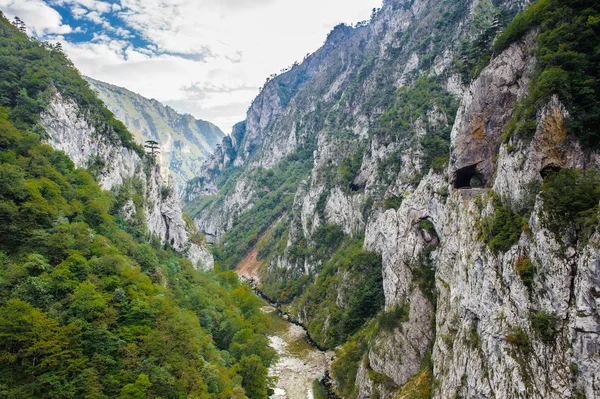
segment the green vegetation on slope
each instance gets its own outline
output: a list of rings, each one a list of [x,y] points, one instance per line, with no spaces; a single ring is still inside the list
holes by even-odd
[[[277,267],[273,265],[261,280],[261,291],[273,301],[284,305],[285,309],[292,314],[303,314],[307,330],[314,341],[322,348],[332,348],[341,344],[381,310],[383,303],[382,263],[380,255],[362,250],[363,239],[347,237],[339,226],[331,224],[318,227],[311,237],[314,244],[308,245],[302,240],[288,248],[289,261],[303,266],[306,260],[321,266],[307,274],[300,272],[298,268]],[[278,250],[285,247],[288,238],[286,234],[280,236],[281,243],[275,246],[275,253],[270,255],[283,255]],[[342,292],[347,296],[340,300]]]
[[[241,214],[233,223],[233,227],[226,232],[222,240],[222,244],[217,247],[215,253],[215,259],[224,270],[233,269],[246,253],[253,248],[262,234],[281,216],[292,207],[295,194],[298,186],[302,180],[307,177],[312,165],[312,147],[308,146],[289,155],[272,169],[268,170],[260,168],[250,171],[252,179],[255,183],[258,197],[251,209]],[[235,173],[223,187],[222,199],[229,189],[233,189],[232,183],[237,177]],[[191,202],[186,208],[194,207],[196,202]]]
[[[449,155],[450,147],[450,134],[458,107],[458,101],[440,85],[436,77],[419,77],[411,86],[400,88],[397,92],[394,104],[383,113],[379,119],[378,126],[373,133],[394,142],[402,142],[415,136],[415,122],[421,118],[426,134],[419,140],[423,150],[422,160],[426,172],[435,162],[445,158]],[[394,176],[398,173],[400,152],[397,157],[393,155],[379,165],[379,173]],[[440,113],[444,119],[435,124],[430,124],[429,114],[434,111]]]
[[[188,260],[177,257],[170,249],[150,244],[144,226],[133,226],[134,237],[123,220],[115,216],[116,207],[127,197],[135,197],[135,181],[115,194],[101,190],[88,171],[77,169],[65,154],[41,143],[36,124],[38,115],[51,92],[51,82],[62,92],[77,100],[105,132],[120,132],[116,139],[131,145],[129,134],[98,101],[63,54],[21,34],[4,19],[0,19],[0,62],[9,67],[2,69],[1,83],[5,89],[26,94],[27,101],[3,99],[4,107],[0,107],[0,279],[0,396],[10,398],[24,397],[43,398],[266,398],[268,385],[267,369],[276,357],[264,334],[269,326],[268,318],[260,311],[261,303],[245,285],[240,285],[234,273],[199,273]]]
[[[524,137],[529,137],[535,132],[536,126],[535,120],[537,111],[548,103],[552,95],[556,94],[569,110],[569,130],[585,143],[596,145],[600,143],[600,82],[598,78],[600,71],[600,3],[582,0],[540,0],[515,18],[495,42],[494,47],[497,53],[521,38],[533,28],[539,27],[540,33],[537,39],[537,65],[534,78],[530,85],[529,95],[520,102],[514,117],[508,128],[508,134],[517,133]]]
[[[382,264],[381,255],[362,250],[363,239],[350,240],[348,236],[339,248],[329,260],[325,262],[313,282],[307,286],[304,291],[291,307],[304,315],[308,322],[307,329],[310,335],[321,347],[332,348],[345,342],[348,337],[360,329],[369,319],[377,314],[383,306],[384,301],[382,275]],[[340,300],[342,293],[346,298]]]
[[[239,285],[234,275],[203,275],[194,271],[190,262],[176,257],[169,251],[138,242],[118,227],[111,213],[114,199],[111,193],[101,190],[88,172],[75,168],[66,155],[41,144],[35,135],[15,130],[7,120],[7,111],[0,113],[0,216],[1,223],[0,262],[0,388],[9,397],[51,397],[55,398],[104,397],[134,397],[132,392],[142,390],[145,396],[166,398],[243,396],[239,384],[251,392],[256,383],[264,389],[266,368],[274,357],[263,334],[267,323],[259,308],[260,304],[248,288]],[[243,379],[248,362],[255,364],[256,375]],[[266,397],[257,393],[253,398]]]
[[[142,154],[143,150],[133,139],[123,124],[115,119],[113,115],[95,95],[63,52],[50,44],[40,42],[21,33],[4,17],[0,15],[0,105],[9,109],[9,120],[19,129],[30,128],[38,122],[40,115],[56,89],[63,95],[77,103],[81,111],[87,115],[94,124],[99,134],[112,138],[124,146],[135,150]]]
[[[494,213],[485,217],[480,221],[481,235],[482,240],[495,252],[506,252],[519,241],[521,234],[529,229],[528,222],[535,205],[536,197],[540,190],[540,184],[536,181],[532,181],[526,184],[526,190],[523,198],[519,201],[514,203],[510,203],[495,193],[491,194],[494,202]]]
[[[586,241],[597,228],[600,197],[600,176],[596,170],[584,172],[578,169],[563,169],[546,177],[542,186],[541,194],[544,210],[542,222],[548,228],[556,234],[566,239],[571,243],[581,243]]]

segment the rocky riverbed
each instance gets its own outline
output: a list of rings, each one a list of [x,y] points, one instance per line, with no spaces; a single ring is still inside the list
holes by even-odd
[[[274,393],[270,398],[275,399],[318,399],[324,396],[325,392],[319,382],[324,378],[333,352],[323,352],[312,346],[307,340],[307,333],[302,327],[289,322],[279,315],[277,309],[268,305],[262,309],[272,319],[272,330],[269,336],[270,346],[276,350],[279,356],[278,362],[269,369],[270,376],[276,377]]]

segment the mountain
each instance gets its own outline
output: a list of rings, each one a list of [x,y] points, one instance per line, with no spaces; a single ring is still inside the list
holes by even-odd
[[[305,325],[312,339],[323,349],[337,349],[330,371],[332,388],[342,398],[590,398],[600,396],[597,356],[600,345],[598,204],[600,200],[599,61],[600,29],[597,1],[541,0],[535,3],[513,0],[386,0],[367,23],[335,26],[320,49],[282,74],[267,81],[246,116],[188,185],[184,196],[187,211],[207,238],[215,243],[215,260],[221,269],[238,269],[294,320]]]
[[[85,77],[92,89],[96,91],[97,95],[133,135],[137,142],[142,143],[147,140],[153,140],[159,142],[161,151],[160,161],[176,178],[178,187],[182,189],[188,181],[195,176],[203,161],[211,155],[224,136],[223,132],[216,126],[209,122],[195,119],[189,114],[183,115],[153,99],[148,99],[121,87],[116,86]]]
[[[202,238],[185,219],[172,185],[163,180],[158,165],[96,96],[59,46],[28,37],[22,24],[13,25],[0,14],[0,244],[0,396],[11,398],[175,398],[198,397],[229,398],[265,398],[268,386],[267,371],[276,356],[264,334],[269,324],[261,310],[263,303],[231,272],[220,273],[211,269],[213,260]]]

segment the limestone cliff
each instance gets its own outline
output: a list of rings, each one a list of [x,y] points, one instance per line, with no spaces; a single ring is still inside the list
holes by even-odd
[[[211,155],[224,136],[223,132],[215,125],[207,121],[195,119],[190,115],[183,115],[153,99],[148,99],[127,89],[85,77],[98,96],[115,115],[118,119],[122,121],[135,138],[137,142],[142,143],[146,140],[153,140],[159,142],[161,152],[158,158],[164,172],[170,171],[175,177],[177,185],[180,190],[184,187],[187,181],[194,177],[203,161]]]
[[[121,211],[125,218],[131,220],[140,215],[151,235],[158,237],[162,244],[168,244],[178,251],[186,254],[194,264],[202,268],[213,268],[212,256],[203,244],[190,242],[190,234],[182,213],[174,181],[165,182],[161,176],[160,169],[150,158],[130,148],[125,147],[108,135],[98,133],[94,125],[79,108],[75,102],[65,98],[56,91],[47,108],[41,115],[41,124],[47,135],[47,143],[56,149],[64,151],[73,161],[77,167],[90,168],[95,174],[100,185],[107,190],[117,190],[126,183],[139,182],[140,195],[143,199],[142,204],[135,204],[130,198]]]
[[[600,170],[600,152],[585,147],[569,131],[569,111],[557,95],[541,105],[532,122],[532,137],[510,136],[507,127],[530,92],[536,69],[537,29],[533,29],[499,53],[492,53],[465,73],[469,58],[468,43],[482,41],[482,31],[493,39],[502,28],[501,18],[509,19],[528,2],[508,1],[389,1],[365,24],[335,27],[322,48],[267,84],[250,109],[247,117],[188,187],[186,196],[197,226],[221,244],[221,262],[234,268],[241,252],[256,249],[262,262],[256,274],[259,288],[276,300],[324,346],[336,346],[353,298],[370,277],[343,266],[339,234],[362,243],[362,250],[380,254],[384,309],[346,340],[332,368],[338,394],[350,397],[410,397],[410,389],[429,371],[433,398],[598,398],[598,352],[600,335],[597,218],[586,240],[571,238],[578,233],[570,226],[562,233],[552,227],[552,212],[544,197],[549,175],[567,170]],[[505,218],[511,237],[494,243],[495,225]],[[332,254],[319,244],[324,240],[340,250]],[[309,157],[309,167],[290,169]]]

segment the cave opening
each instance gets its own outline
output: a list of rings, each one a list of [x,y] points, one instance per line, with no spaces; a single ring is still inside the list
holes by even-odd
[[[484,187],[484,181],[480,174],[477,172],[476,168],[477,164],[471,165],[458,170],[455,177],[454,182],[454,188],[458,189],[465,188],[479,188]]]
[[[559,172],[562,168],[559,166],[553,163],[546,165],[540,172],[542,179],[545,179],[554,174]]]
[[[356,192],[363,190],[365,188],[365,184],[358,184],[353,182],[349,184],[349,187],[351,191]]]

